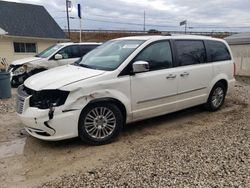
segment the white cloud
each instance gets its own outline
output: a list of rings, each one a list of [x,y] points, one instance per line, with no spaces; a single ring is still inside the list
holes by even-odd
[[[183,6],[177,6],[174,4],[170,2],[162,0],[152,0],[154,1],[146,0],[136,0],[138,1],[130,0],[119,0],[122,1],[124,3],[126,3],[134,6],[138,6],[145,7],[145,8],[150,7],[156,10],[166,11],[170,11],[179,12],[182,10],[187,9],[187,7]]]
[[[135,0],[76,0],[72,0],[74,7],[70,15],[73,16],[77,16],[76,3],[82,3],[84,17],[93,20],[84,20],[84,28],[100,29],[142,29],[142,25],[133,25],[101,22],[93,21],[96,20],[102,20],[116,22],[124,22],[143,24],[143,12],[146,11],[146,25],[164,25],[177,26],[175,27],[165,27],[147,26],[147,30],[153,28],[164,30],[177,30],[181,28],[178,25],[180,21],[187,19],[190,26],[214,26],[214,28],[208,28],[205,30],[224,30],[217,27],[226,26],[231,27],[250,26],[249,19],[250,21],[250,13],[249,9],[250,5],[250,0],[212,0],[208,1],[194,0]],[[14,2],[19,2],[37,4],[45,6],[45,7],[56,20],[63,29],[66,25],[65,0],[8,0]],[[78,28],[78,20],[71,20],[71,28]],[[228,31],[237,30],[237,28],[227,28]],[[245,30],[250,30],[250,28],[246,28]]]

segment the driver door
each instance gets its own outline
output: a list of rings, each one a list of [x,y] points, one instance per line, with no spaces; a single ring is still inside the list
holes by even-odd
[[[178,84],[178,79],[177,72],[175,68],[173,68],[173,63],[171,47],[169,41],[158,41],[148,46],[143,50],[139,54],[132,62],[141,61],[145,61],[149,63],[149,71],[147,72],[137,73],[130,77],[131,85],[131,91],[133,118],[134,120],[138,120],[165,114],[169,112],[175,111],[176,107],[176,99]]]

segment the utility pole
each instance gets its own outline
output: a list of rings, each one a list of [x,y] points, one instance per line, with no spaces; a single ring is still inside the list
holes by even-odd
[[[68,0],[66,0],[66,7],[67,19],[68,33],[68,37],[70,40],[70,29],[69,16],[69,9],[70,1]]]
[[[81,43],[82,41],[82,22],[81,18],[79,18],[80,24],[80,31],[79,34],[80,32],[79,36],[80,34],[79,38]]]
[[[82,41],[82,36],[81,38],[82,32],[82,22],[81,24],[82,20],[81,22],[82,17],[81,12],[81,4],[78,4],[78,16],[80,24],[80,28],[79,37],[81,43]]]
[[[187,32],[187,22],[186,20],[185,29],[185,35]]]
[[[146,29],[145,24],[146,18],[145,9],[144,11],[144,19],[143,30],[145,33]]]

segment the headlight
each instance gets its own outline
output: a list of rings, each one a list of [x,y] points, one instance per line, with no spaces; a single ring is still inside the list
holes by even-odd
[[[32,96],[30,99],[30,107],[36,107],[40,109],[48,109],[52,107],[60,106],[64,104],[67,98],[69,93],[68,91],[54,90],[43,90],[41,91],[34,91]]]
[[[27,73],[32,72],[30,71],[34,70],[34,68],[26,65],[23,65],[24,68]]]
[[[14,69],[13,75],[16,76],[24,74],[26,71],[25,67],[23,66],[20,67],[15,70]]]

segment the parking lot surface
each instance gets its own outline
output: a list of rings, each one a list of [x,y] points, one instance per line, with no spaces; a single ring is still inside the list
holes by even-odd
[[[237,82],[233,92],[228,95],[222,109],[215,113],[208,112],[199,107],[193,108],[167,115],[127,125],[119,137],[111,144],[97,147],[85,145],[78,139],[74,139],[57,142],[47,142],[38,140],[29,136],[25,132],[21,123],[14,112],[14,102],[15,91],[12,99],[0,100],[0,134],[0,179],[2,187],[99,187],[103,186],[148,187],[250,187],[250,105],[250,85],[242,82]]]

